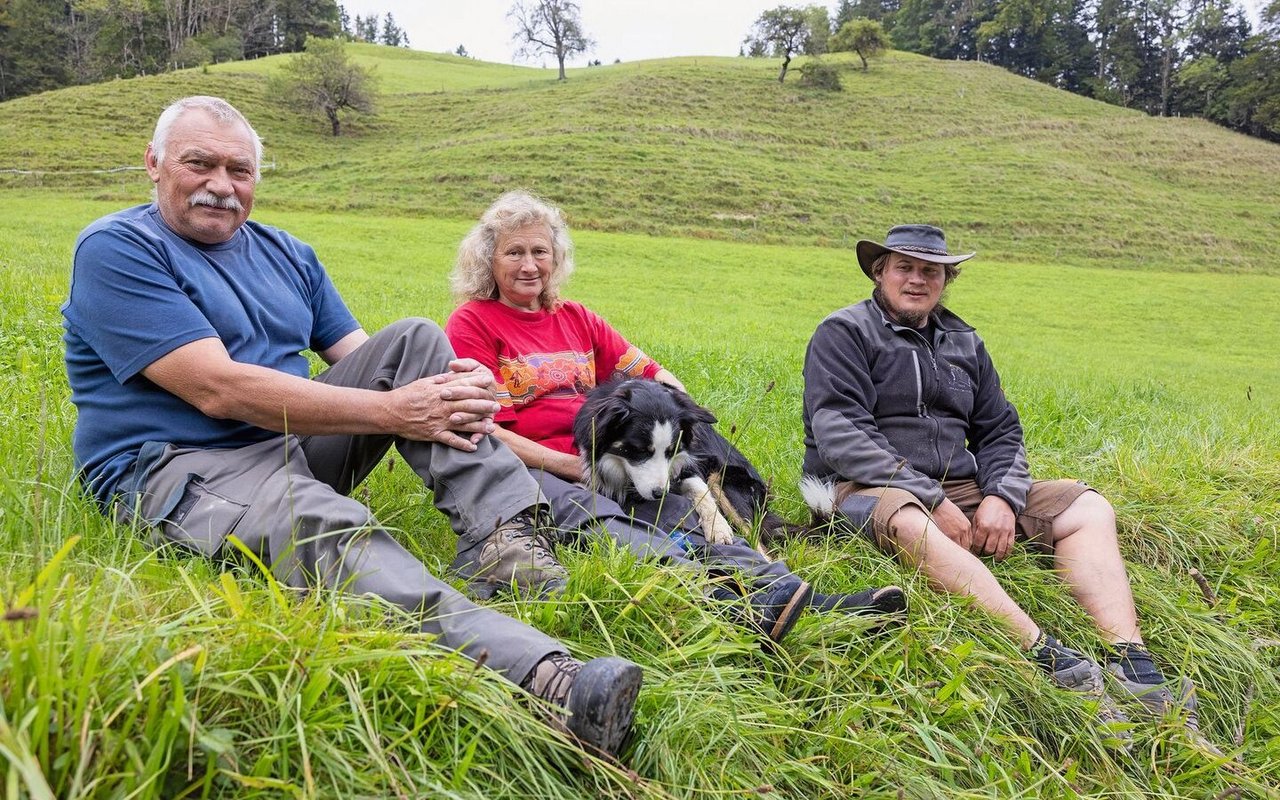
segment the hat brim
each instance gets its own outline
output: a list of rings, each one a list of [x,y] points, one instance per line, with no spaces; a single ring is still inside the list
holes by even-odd
[[[856,246],[856,252],[859,265],[868,278],[875,280],[872,271],[872,266],[875,260],[885,253],[893,252],[933,263],[948,265],[953,265],[961,263],[975,256],[976,252],[964,254],[942,255],[886,247],[879,243],[868,240],[859,240]]]

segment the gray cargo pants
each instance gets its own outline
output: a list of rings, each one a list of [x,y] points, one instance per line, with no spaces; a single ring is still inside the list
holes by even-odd
[[[637,503],[625,509],[612,499],[596,493],[584,486],[541,471],[530,470],[530,475],[538,481],[550,505],[557,527],[566,531],[599,531],[642,558],[656,557],[663,562],[715,576],[724,575],[741,575],[752,590],[762,588],[781,578],[791,577],[792,573],[783,562],[770,560],[739,537],[729,544],[712,544],[705,539],[692,504],[683,496],[671,492],[655,500]]]
[[[234,550],[224,543],[232,532],[270,567],[278,580],[292,587],[316,585],[378,596],[420,617],[422,631],[437,636],[440,644],[475,659],[487,652],[487,665],[518,685],[547,654],[568,651],[562,644],[517,620],[476,605],[432,574],[381,527],[364,505],[346,495],[372,471],[393,444],[434,495],[436,507],[448,516],[461,542],[479,542],[500,523],[544,499],[522,463],[492,436],[482,440],[473,454],[435,443],[410,441],[391,436],[282,436],[245,447],[224,450],[184,448],[153,441],[143,449],[133,473],[124,479],[116,516],[126,522],[136,514],[152,526],[155,544],[170,544],[214,558],[234,558]],[[395,322],[315,379],[330,384],[384,391],[445,370],[454,353],[439,327],[426,319]]]

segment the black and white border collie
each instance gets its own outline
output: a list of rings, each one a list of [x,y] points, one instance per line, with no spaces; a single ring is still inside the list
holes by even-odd
[[[621,502],[632,496],[650,501],[673,489],[693,503],[706,541],[724,545],[734,541],[734,529],[718,510],[717,501],[706,480],[715,466],[696,454],[698,443],[711,445],[714,438],[723,441],[711,426],[717,418],[679,389],[651,380],[631,379],[603,384],[591,391],[575,417],[574,441],[581,454],[589,488]]]

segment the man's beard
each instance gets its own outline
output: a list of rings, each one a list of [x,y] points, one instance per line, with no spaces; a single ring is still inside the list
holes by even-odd
[[[931,312],[907,311],[902,311],[894,308],[887,301],[879,285],[873,290],[873,297],[883,310],[896,322],[904,327],[921,328],[927,323]],[[939,301],[938,306],[945,297],[945,293]]]

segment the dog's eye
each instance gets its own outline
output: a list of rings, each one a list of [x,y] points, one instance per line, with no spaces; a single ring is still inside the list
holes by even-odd
[[[625,442],[616,442],[611,446],[610,450],[617,455],[629,459],[646,458],[653,452],[651,447],[638,446],[634,444]]]
[[[665,452],[665,456],[669,459],[673,457],[677,449],[674,444],[667,448]]]

